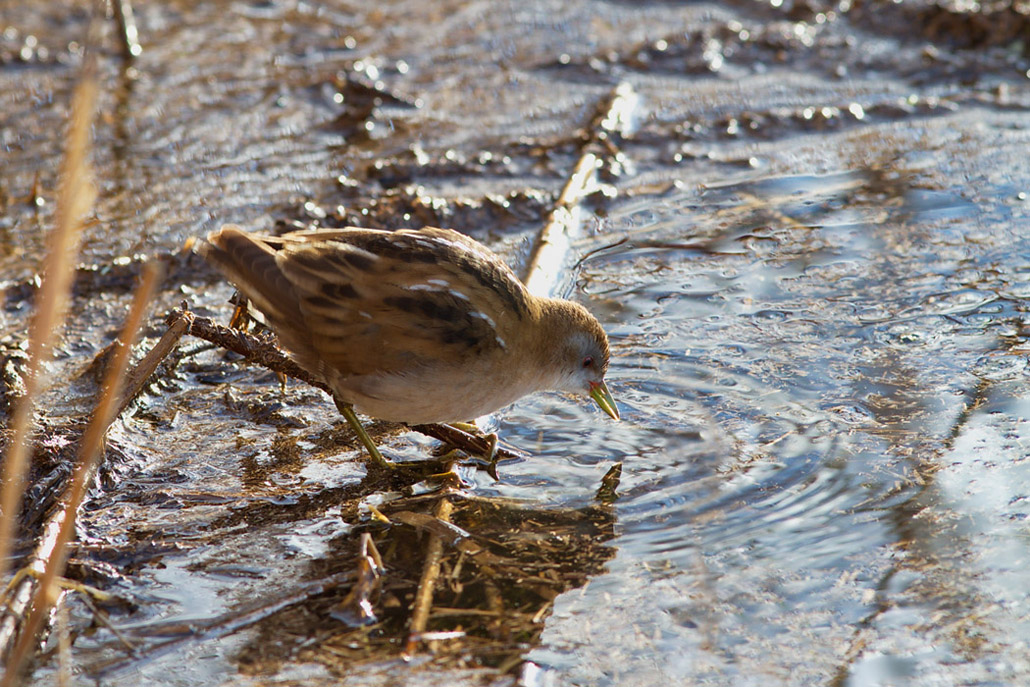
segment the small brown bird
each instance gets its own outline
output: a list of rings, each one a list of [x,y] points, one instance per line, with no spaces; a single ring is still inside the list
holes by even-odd
[[[501,259],[479,243],[456,231],[436,228],[390,231],[353,228],[296,232],[277,237],[249,234],[228,224],[195,244],[195,250],[218,267],[265,318],[295,362],[331,387],[336,404],[376,461],[388,465],[357,419],[354,410],[379,419],[412,424],[457,422],[491,413],[536,390],[557,390],[589,395],[605,413],[617,420],[620,415],[604,380],[609,361],[609,340],[597,320],[581,305],[565,300],[533,296]]]

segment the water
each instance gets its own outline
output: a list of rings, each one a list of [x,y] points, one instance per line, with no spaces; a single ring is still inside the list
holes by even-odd
[[[1019,310],[998,298],[996,254],[978,255],[965,245],[966,224],[979,216],[976,207],[953,192],[901,193],[877,187],[874,175],[848,173],[817,177],[762,179],[702,193],[703,214],[694,193],[655,203],[626,203],[606,219],[604,228],[629,227],[630,242],[588,263],[585,272],[594,299],[611,305],[617,361],[613,388],[633,390],[620,434],[636,433],[630,445],[648,448],[625,455],[624,490],[618,505],[618,553],[608,572],[558,605],[543,642],[529,657],[575,684],[654,684],[661,681],[727,684],[911,684],[943,679],[955,662],[969,664],[999,653],[978,685],[1022,673],[1021,640],[994,645],[987,628],[997,622],[1025,638],[1021,613],[1003,607],[1025,603],[1019,586],[1004,583],[1025,558],[1023,535],[999,522],[1022,516],[997,513],[998,506],[1024,500],[1019,478],[978,488],[969,467],[970,450],[994,455],[1011,413],[974,397],[978,379],[1021,380],[1022,363],[993,332],[1019,323]],[[744,252],[690,253],[674,246],[714,226],[711,218],[732,212],[738,217],[725,234],[704,236],[709,245],[726,246],[730,237],[769,237]],[[1022,461],[1017,430],[1009,428],[1007,456],[995,466],[1007,473]],[[689,439],[658,429],[671,426],[695,428]],[[978,280],[955,280],[955,263]],[[755,208],[740,217],[743,197]],[[956,538],[972,545],[955,552]],[[633,225],[645,213],[646,231]],[[957,573],[975,560],[975,572]]]

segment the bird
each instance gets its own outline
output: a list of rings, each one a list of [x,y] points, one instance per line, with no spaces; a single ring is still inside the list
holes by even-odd
[[[295,231],[278,236],[246,232],[239,225],[227,224],[192,244],[195,251],[216,267],[263,316],[285,350],[298,365],[327,385],[337,406],[376,464],[390,467],[354,411],[377,419],[407,424],[456,423],[490,414],[535,391],[554,390],[586,396],[615,421],[621,416],[604,378],[611,358],[608,337],[597,319],[583,305],[567,300],[531,294],[507,264],[484,245],[455,230],[431,227],[390,231],[352,227]]]

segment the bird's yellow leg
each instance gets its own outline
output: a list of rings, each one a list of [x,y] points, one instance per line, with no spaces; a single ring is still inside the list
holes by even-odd
[[[373,461],[381,467],[392,469],[394,466],[382,456],[375,443],[365,429],[350,404],[336,400],[336,404],[339,411],[344,416],[355,433],[369,454]]]

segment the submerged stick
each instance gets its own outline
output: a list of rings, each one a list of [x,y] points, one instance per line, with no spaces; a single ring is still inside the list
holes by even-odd
[[[304,585],[300,590],[277,598],[265,599],[205,621],[192,621],[184,623],[166,623],[158,625],[164,634],[173,634],[176,629],[180,635],[146,647],[138,647],[133,655],[126,659],[114,659],[88,668],[87,672],[97,679],[114,675],[124,670],[138,670],[145,663],[189,643],[215,640],[246,628],[272,616],[286,608],[309,600],[354,579],[354,572],[346,572]],[[145,628],[136,628],[137,635]]]
[[[404,653],[409,656],[414,653],[423,633],[425,632],[432,604],[433,593],[439,576],[443,549],[443,538],[437,533],[430,533],[423,570],[412,607],[411,623]],[[438,503],[433,516],[448,524],[453,508],[451,501],[445,495]]]

